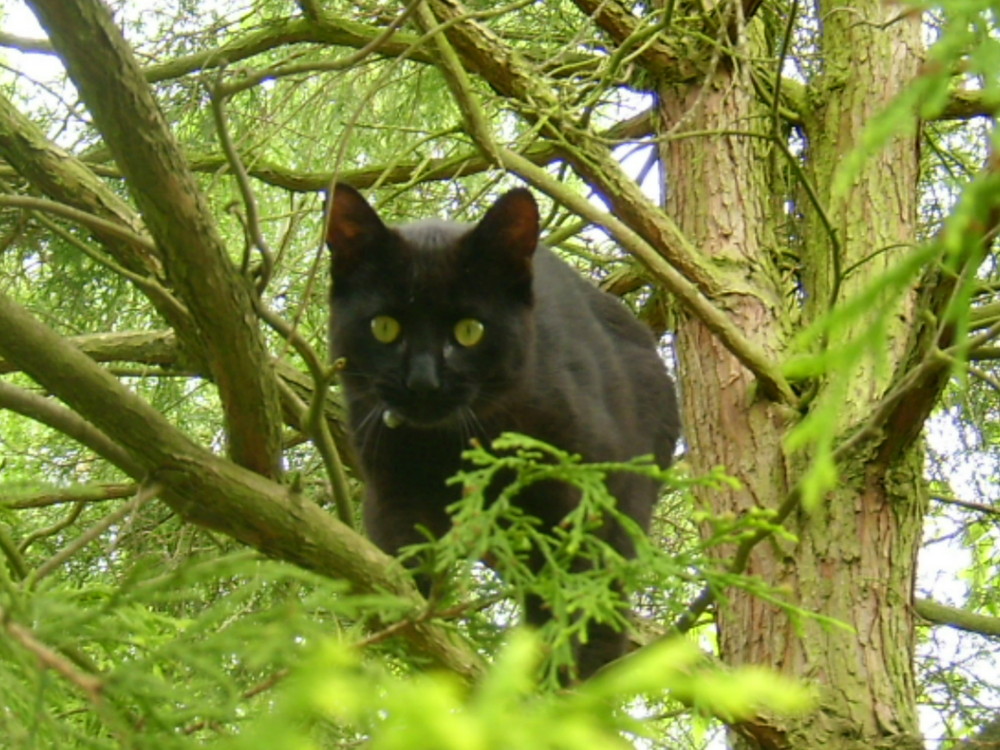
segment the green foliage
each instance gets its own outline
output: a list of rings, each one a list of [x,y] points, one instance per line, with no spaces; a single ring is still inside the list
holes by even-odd
[[[0,700],[7,709],[3,714],[5,747],[187,747],[268,709],[269,701],[253,698],[286,676],[289,669],[309,658],[316,647],[338,629],[349,642],[359,608],[392,614],[394,600],[343,597],[343,586],[284,564],[264,561],[246,552],[190,558],[166,573],[138,561],[118,587],[99,579],[74,585],[52,580],[32,591],[13,586],[9,579],[0,600],[8,636],[0,640]]]
[[[447,618],[497,656],[486,677],[471,690],[451,674],[411,671],[390,642],[365,648],[365,623],[375,616],[387,628],[414,614],[394,598],[352,596],[340,584],[246,552],[223,553],[202,545],[176,560],[168,560],[121,528],[111,528],[101,547],[35,585],[21,575],[4,577],[0,606],[9,637],[0,641],[0,701],[10,708],[1,721],[15,747],[178,748],[193,746],[307,748],[364,740],[373,748],[629,747],[630,738],[657,736],[656,713],[681,704],[701,716],[737,722],[763,710],[779,713],[803,712],[811,705],[807,691],[760,669],[722,670],[684,637],[663,638],[621,661],[569,694],[558,690],[557,673],[572,664],[572,641],[594,620],[629,626],[625,604],[611,587],[620,580],[630,589],[663,589],[698,568],[721,588],[740,584],[781,605],[781,597],[756,580],[710,570],[703,549],[738,540],[763,527],[781,533],[765,512],[745,520],[699,517],[715,529],[704,547],[673,557],[660,552],[616,510],[603,480],[612,471],[632,471],[684,488],[732,483],[721,473],[697,481],[658,469],[645,457],[621,464],[585,464],[577,457],[522,435],[504,435],[489,451],[477,446],[466,454],[472,466],[455,478],[468,492],[455,509],[453,529],[445,537],[411,550],[430,559],[429,570],[442,576],[487,556],[504,576],[502,595],[542,595],[552,606],[555,621],[537,634],[510,629],[510,606],[481,604],[496,582],[466,581],[479,598],[454,604],[446,598],[434,599],[422,619]],[[546,533],[510,503],[515,494],[534,482],[567,481],[581,488],[584,502],[553,535]],[[628,561],[594,537],[593,532],[604,514],[612,514],[635,533],[639,557]],[[485,502],[484,491],[496,476],[513,479],[494,504]],[[547,564],[535,575],[525,564],[531,546],[542,548]],[[55,552],[46,544],[24,552],[29,566]],[[142,527],[158,516],[154,506],[146,506],[129,524]],[[34,486],[5,492],[8,503],[25,502]],[[115,581],[91,571],[102,568],[116,570]]]
[[[841,624],[794,606],[782,593],[755,577],[733,572],[712,562],[708,551],[723,545],[733,545],[762,531],[793,541],[794,537],[773,521],[774,511],[762,510],[741,516],[720,518],[701,510],[692,515],[706,530],[702,540],[673,555],[663,552],[633,521],[619,511],[605,481],[610,472],[630,472],[657,479],[684,497],[690,508],[695,487],[716,489],[735,486],[734,480],[718,470],[707,477],[687,478],[680,469],[660,470],[648,456],[618,463],[586,463],[580,457],[525,435],[505,433],[488,448],[476,444],[464,454],[471,467],[462,471],[451,481],[463,484],[463,498],[451,508],[453,526],[442,538],[409,548],[405,554],[420,565],[420,570],[441,582],[431,606],[444,611],[470,612],[473,621],[481,617],[510,619],[509,609],[491,609],[487,606],[505,593],[521,604],[532,594],[544,600],[553,618],[540,632],[546,655],[540,666],[544,684],[558,687],[560,674],[573,668],[573,647],[593,621],[628,631],[633,629],[628,604],[617,591],[659,594],[654,612],[642,611],[662,622],[678,617],[693,594],[684,593],[692,571],[697,571],[695,583],[708,586],[725,602],[725,591],[741,587],[789,613],[797,622],[811,617],[838,628]],[[566,482],[580,489],[580,504],[551,532],[513,503],[518,493],[533,484],[548,481]],[[613,519],[631,535],[637,555],[626,559],[596,535],[607,519]],[[503,582],[499,592],[494,584],[483,598],[481,575],[467,576],[454,584],[455,571],[468,570],[479,560],[487,560]],[[536,572],[531,558],[545,561]],[[493,500],[490,486],[502,488]]]
[[[220,750],[240,750],[268,746],[306,750],[324,747],[331,726],[347,726],[373,750],[414,750],[421,747],[445,750],[483,750],[632,748],[631,738],[651,737],[647,726],[639,717],[643,701],[667,691],[695,709],[733,722],[748,718],[763,710],[785,715],[806,711],[812,702],[808,691],[761,669],[719,670],[706,665],[698,649],[683,640],[666,641],[634,654],[570,693],[537,693],[533,677],[539,652],[539,640],[527,630],[513,633],[486,677],[471,690],[457,682],[453,676],[432,672],[401,678],[365,661],[338,642],[328,642],[315,652],[308,665],[288,681],[274,713],[232,740],[219,743]]]

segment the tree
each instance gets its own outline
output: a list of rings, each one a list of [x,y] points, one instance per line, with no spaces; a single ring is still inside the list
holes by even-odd
[[[698,595],[676,578],[658,583],[674,597],[690,597],[682,613],[652,612],[663,638],[716,628],[719,660],[728,667],[763,666],[813,686],[817,703],[808,713],[717,712],[736,747],[922,747],[917,706],[949,685],[953,703],[938,712],[946,732],[987,738],[996,688],[917,668],[918,627],[929,622],[995,635],[997,600],[989,591],[998,530],[990,493],[932,510],[930,499],[966,491],[936,463],[928,469],[923,429],[935,409],[969,405],[951,423],[994,450],[996,299],[995,231],[1000,209],[995,140],[997,18],[988,3],[942,3],[923,9],[876,2],[621,3],[616,0],[493,4],[429,0],[404,5],[267,2],[109,10],[98,0],[28,0],[49,40],[4,37],[9,49],[58,57],[81,102],[36,84],[23,61],[0,103],[5,287],[0,298],[0,357],[18,379],[0,384],[0,405],[28,421],[4,414],[11,529],[0,538],[8,568],[1,607],[13,655],[30,655],[98,710],[96,734],[135,744],[135,727],[168,720],[140,699],[115,697],[105,674],[128,649],[77,649],[44,623],[58,602],[81,624],[98,610],[68,605],[68,591],[114,567],[106,609],[147,601],[164,577],[139,563],[152,554],[179,577],[178,556],[199,563],[167,608],[172,624],[141,622],[164,638],[190,616],[205,633],[234,614],[228,597],[254,602],[246,633],[275,625],[266,607],[310,603],[293,620],[310,638],[345,618],[366,630],[362,646],[405,643],[404,664],[430,663],[469,682],[490,685],[475,628],[456,630],[451,621],[469,610],[428,610],[403,571],[352,528],[350,458],[331,372],[322,363],[324,299],[317,252],[323,192],[335,179],[378,193],[380,208],[404,218],[442,212],[461,218],[501,184],[524,181],[549,200],[549,241],[597,267],[604,287],[629,298],[655,330],[672,333],[685,415],[686,466],[696,478],[722,467],[736,482],[696,484],[697,513],[672,507],[671,522],[700,524],[705,562]],[[924,522],[947,513],[974,552],[968,613],[918,598],[915,585]],[[170,720],[194,734],[229,721],[279,673],[242,654],[228,666],[245,678],[239,690]],[[282,567],[248,588],[230,539],[321,577]],[[108,555],[82,551],[93,537],[120,537],[127,517],[150,525]],[[385,691],[400,712],[419,689],[374,687],[360,677],[350,687]],[[218,656],[208,637],[187,675]],[[339,596],[323,578],[348,581],[355,597]],[[65,487],[55,494],[23,479],[40,477]],[[978,712],[959,712],[973,693],[982,701]],[[39,583],[56,577],[62,599]],[[103,501],[133,498],[108,514]],[[339,651],[324,666],[351,662]]]

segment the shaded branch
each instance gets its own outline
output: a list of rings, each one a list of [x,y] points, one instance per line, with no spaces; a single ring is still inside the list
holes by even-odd
[[[13,489],[0,486],[0,506],[16,510],[45,507],[70,503],[91,503],[131,497],[137,491],[138,485],[131,483],[104,483],[40,490],[31,487],[28,491],[18,488]]]

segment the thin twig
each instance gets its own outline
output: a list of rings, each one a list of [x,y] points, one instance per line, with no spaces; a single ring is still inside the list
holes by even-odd
[[[40,641],[30,629],[10,619],[6,612],[0,607],[0,621],[11,638],[37,657],[42,666],[53,670],[82,691],[93,705],[101,705],[104,682],[101,678],[81,671],[68,659]]]
[[[19,195],[0,194],[0,206],[8,206],[44,212],[63,217],[96,231],[114,238],[134,245],[154,255],[159,254],[155,244],[150,240],[117,223],[88,212],[80,210],[56,201]]]
[[[263,300],[255,297],[255,309],[260,318],[290,343],[306,364],[313,379],[314,388],[310,407],[306,406],[283,380],[278,379],[279,389],[288,404],[297,412],[296,418],[312,439],[322,458],[332,490],[338,518],[349,527],[354,528],[354,511],[343,463],[324,416],[325,404],[329,385],[334,374],[332,369],[324,368],[318,355],[297,330],[264,304]]]
[[[87,504],[84,502],[77,501],[72,507],[65,517],[54,523],[49,526],[36,530],[25,537],[18,546],[19,551],[24,553],[33,542],[46,537],[51,536],[72,525],[79,517]]]
[[[1000,516],[1000,507],[963,500],[957,498],[938,495],[932,495],[930,499],[934,501],[956,506],[975,511],[992,515]]]
[[[109,514],[82,533],[65,547],[39,566],[28,577],[28,588],[32,588],[42,579],[57,569],[91,542],[107,531],[112,526],[133,513],[162,492],[163,487],[160,483],[153,481],[141,485],[135,497],[115,511]]]
[[[223,95],[221,95],[218,81],[215,86],[208,87],[211,108],[220,145],[235,179],[246,211],[246,222],[244,226],[252,243],[256,247],[262,258],[261,274],[256,283],[257,294],[261,294],[269,282],[274,269],[274,256],[261,230],[258,204],[247,172],[232,141],[227,122]]]

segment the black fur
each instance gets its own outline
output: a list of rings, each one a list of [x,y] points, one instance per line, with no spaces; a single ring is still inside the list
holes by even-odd
[[[338,184],[331,197],[327,237],[333,268],[331,347],[333,356],[347,359],[342,380],[347,397],[351,428],[367,484],[364,518],[369,535],[383,549],[395,555],[403,546],[424,540],[414,528],[420,524],[440,536],[450,527],[444,508],[458,499],[458,488],[444,484],[460,467],[460,453],[473,436],[487,443],[503,431],[523,432],[594,461],[616,461],[652,453],[663,468],[670,463],[679,431],[675,393],[650,333],[618,300],[599,291],[538,242],[538,208],[528,190],[513,190],[498,200],[477,225],[430,220],[389,228],[354,189]],[[647,529],[658,489],[653,481],[633,474],[611,474],[607,482],[622,511]],[[578,502],[575,489],[550,482],[520,494],[517,502],[551,528]],[[593,627],[578,655],[580,674],[585,677],[623,652],[624,638],[609,628]],[[481,342],[464,347],[455,339],[454,324],[463,319],[476,319],[485,326]],[[385,344],[372,335],[372,318],[385,315],[402,326],[397,338]],[[605,526],[605,540],[625,555],[632,555],[633,541],[615,524]],[[528,601],[527,620],[536,624],[546,621],[544,602]]]

